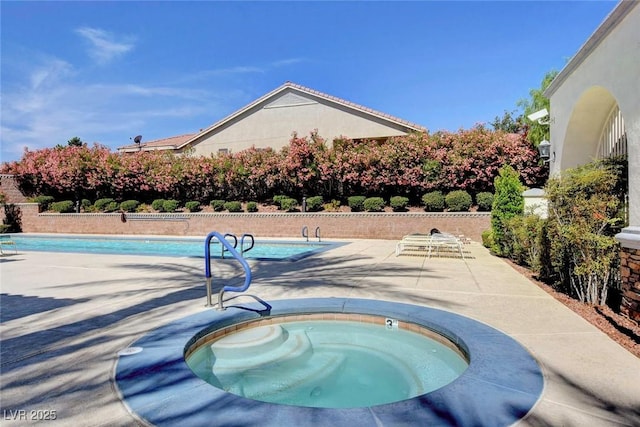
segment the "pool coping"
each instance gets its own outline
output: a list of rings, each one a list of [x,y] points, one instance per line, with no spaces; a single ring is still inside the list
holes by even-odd
[[[131,345],[143,350],[136,353],[119,355],[115,369],[115,385],[127,409],[142,421],[154,425],[175,425],[177,421],[186,426],[210,425],[214,421],[216,425],[256,426],[307,425],[357,426],[382,425],[421,425],[502,426],[511,425],[526,415],[537,402],[543,390],[544,382],[540,367],[524,347],[512,338],[485,324],[448,311],[402,303],[352,298],[310,298],[272,301],[228,307],[226,311],[209,310],[174,321],[152,331]],[[211,386],[192,372],[183,359],[187,346],[212,330],[252,320],[273,316],[326,312],[377,315],[417,324],[438,332],[466,350],[470,357],[469,367],[463,374],[447,386],[426,394],[398,402],[363,408],[334,409],[301,407],[261,402],[237,396]]]

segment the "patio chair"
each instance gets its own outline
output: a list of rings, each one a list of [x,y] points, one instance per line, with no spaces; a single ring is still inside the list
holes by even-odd
[[[5,255],[6,250],[2,248],[7,247],[12,247],[16,255],[17,253],[17,248],[16,243],[12,240],[10,235],[2,234],[0,234],[0,255]]]

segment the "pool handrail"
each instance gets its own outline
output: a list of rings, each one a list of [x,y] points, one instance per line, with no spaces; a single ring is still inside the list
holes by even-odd
[[[320,228],[318,225],[315,230],[315,236],[318,240],[319,243],[321,240],[320,232]]]
[[[307,243],[309,240],[308,232],[308,228],[306,225],[302,227],[301,233],[303,238],[306,238]]]
[[[248,233],[245,233],[241,235],[240,242],[240,252],[243,256],[244,253],[249,251],[254,247],[255,243],[254,237],[253,235]],[[251,244],[248,248],[244,249],[244,244],[245,238],[250,238],[251,242]]]
[[[234,258],[240,262],[245,272],[245,280],[242,286],[236,287],[227,285],[222,288],[219,293],[218,304],[218,310],[224,310],[223,301],[223,296],[224,292],[245,292],[249,287],[251,283],[252,277],[251,269],[245,259],[221,233],[214,231],[208,234],[205,240],[205,270],[207,294],[207,306],[212,306],[211,296],[211,268],[210,247],[210,243],[213,238],[217,238],[219,242],[223,245]]]
[[[233,237],[234,241],[233,246],[234,250],[237,246],[238,242],[237,236],[231,233],[225,233],[223,237],[225,241],[227,237]],[[224,260],[224,256],[226,249],[224,245],[222,245],[221,250],[221,256]]]

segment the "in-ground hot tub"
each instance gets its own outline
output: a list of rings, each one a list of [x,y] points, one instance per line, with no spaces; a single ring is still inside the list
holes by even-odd
[[[526,350],[512,338],[484,324],[450,312],[412,305],[361,299],[326,298],[273,301],[269,310],[258,304],[251,304],[242,309],[230,307],[224,312],[210,310],[172,322],[149,333],[133,344],[138,351],[123,352],[116,365],[116,383],[124,402],[134,415],[154,425],[240,425],[244,426],[319,425],[347,426],[394,425],[479,425],[494,426],[509,425],[526,415],[538,399],[543,387],[543,378],[539,366]],[[409,325],[432,331],[452,342],[468,356],[469,366],[458,378],[436,390],[398,401],[365,407],[323,408],[264,402],[232,394],[211,385],[193,373],[184,359],[195,349],[215,336],[227,335],[230,329],[241,329],[253,321],[314,314],[334,318],[336,313],[349,316],[369,316],[396,321],[399,329]]]

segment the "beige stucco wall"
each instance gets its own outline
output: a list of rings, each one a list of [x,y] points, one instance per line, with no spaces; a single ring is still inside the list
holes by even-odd
[[[292,91],[285,91],[277,97],[257,106],[233,119],[229,123],[198,141],[193,145],[196,155],[206,155],[217,153],[219,149],[228,149],[234,153],[253,146],[260,148],[270,147],[276,150],[288,145],[294,130],[300,136],[307,136],[317,128],[319,135],[330,143],[335,137],[344,136],[351,138],[371,138],[403,135],[407,133],[406,128],[372,116],[313,97],[307,94],[301,95]]]
[[[627,15],[604,36],[596,47],[566,77],[551,96],[551,149],[552,153],[551,174],[557,174],[567,168],[586,163],[596,158],[599,139],[606,120],[613,107],[618,104],[625,121],[628,145],[630,221],[631,225],[640,225],[640,14],[640,8],[633,5],[622,5],[631,8]],[[608,29],[606,20],[591,39]]]

